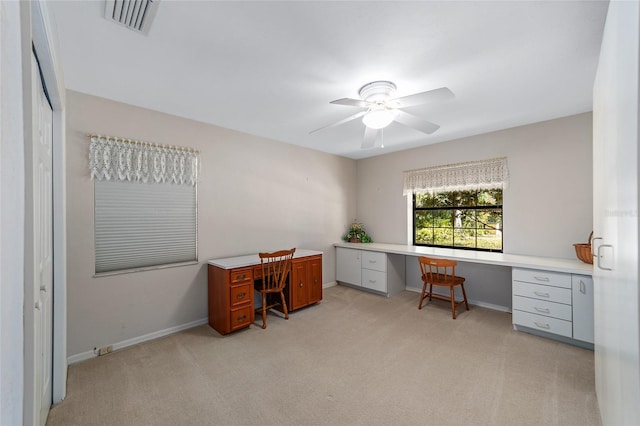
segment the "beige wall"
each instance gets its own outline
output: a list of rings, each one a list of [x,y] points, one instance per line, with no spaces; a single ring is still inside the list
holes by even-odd
[[[206,263],[208,259],[293,247],[314,249],[324,251],[323,280],[325,284],[335,281],[335,257],[332,243],[337,241],[355,215],[356,165],[355,161],[214,126],[70,91],[67,100],[67,148],[68,290],[68,356],[89,352],[94,348],[117,343],[207,318]],[[198,189],[198,265],[180,267],[94,278],[93,184],[88,174],[88,132],[195,148],[201,151],[201,168]]]
[[[502,156],[507,156],[511,175],[510,184],[504,194],[504,252],[509,253],[574,258],[573,243],[586,240],[592,226],[591,113],[583,114],[355,161],[79,93],[68,92],[67,109],[68,329],[68,352],[70,356],[203,319],[207,316],[206,261],[210,259],[294,246],[324,251],[323,280],[325,284],[335,281],[335,256],[332,243],[337,241],[354,217],[363,222],[376,242],[407,243],[407,200],[402,194],[403,170]],[[197,148],[201,153],[201,170],[198,189],[199,239],[199,265],[94,278],[93,205],[93,185],[88,176],[88,132]],[[476,300],[498,307],[510,306],[509,275],[507,271],[484,279]],[[416,287],[418,279],[408,274],[408,287]],[[487,271],[470,271],[476,278]]]
[[[407,244],[407,200],[402,194],[404,170],[505,156],[509,159],[510,183],[504,194],[504,253],[568,258],[575,259],[574,243],[585,242],[592,229],[592,121],[591,112],[563,118],[509,129],[361,160],[357,164],[357,217],[371,234],[375,241]]]

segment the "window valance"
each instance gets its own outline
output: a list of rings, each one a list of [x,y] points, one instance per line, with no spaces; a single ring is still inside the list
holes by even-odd
[[[452,164],[405,171],[404,176],[404,195],[423,192],[433,193],[460,190],[489,189],[506,187],[509,176],[506,157],[502,157],[485,160]]]
[[[168,146],[108,136],[90,135],[90,173],[92,179],[101,180],[124,181],[150,183],[170,183],[195,186],[197,182],[199,152],[188,148]]]

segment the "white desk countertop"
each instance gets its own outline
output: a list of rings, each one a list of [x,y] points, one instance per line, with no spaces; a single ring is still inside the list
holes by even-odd
[[[248,266],[260,265],[260,259],[257,253],[254,254],[209,260],[208,264],[224,269],[230,269]],[[322,251],[311,250],[307,249],[295,249],[294,258],[306,257],[316,255],[323,255]]]
[[[463,262],[506,266],[578,274],[592,276],[594,267],[577,259],[567,259],[488,252],[420,246],[380,243],[334,243],[334,247],[340,247],[413,256],[425,256],[441,258],[447,258]]]

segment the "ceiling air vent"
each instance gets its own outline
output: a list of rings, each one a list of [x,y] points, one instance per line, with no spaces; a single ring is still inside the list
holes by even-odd
[[[149,31],[152,22],[156,14],[160,0],[106,0],[105,5],[105,18],[125,26],[134,31],[147,35]]]

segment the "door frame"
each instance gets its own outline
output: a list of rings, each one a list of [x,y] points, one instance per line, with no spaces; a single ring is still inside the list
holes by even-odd
[[[53,312],[52,399],[54,404],[62,401],[66,395],[67,361],[67,308],[66,281],[67,277],[66,264],[66,226],[65,151],[65,91],[61,68],[57,53],[55,26],[46,1],[38,0],[31,3],[31,40],[37,54],[53,113],[53,249]],[[31,401],[25,399],[25,413]],[[29,245],[31,241],[25,241],[25,249]],[[25,330],[25,340],[27,334],[33,330]]]

